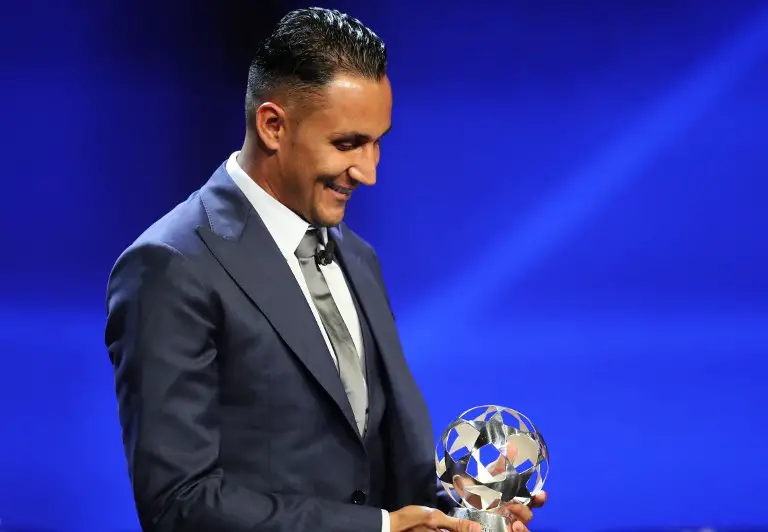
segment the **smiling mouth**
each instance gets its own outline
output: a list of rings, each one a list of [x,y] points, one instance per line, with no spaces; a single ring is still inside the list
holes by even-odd
[[[350,196],[353,191],[353,189],[339,186],[332,183],[327,183],[324,185],[334,191],[347,196]]]

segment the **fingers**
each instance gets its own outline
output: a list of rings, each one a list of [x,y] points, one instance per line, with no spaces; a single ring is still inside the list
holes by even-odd
[[[438,510],[422,506],[409,506],[390,514],[390,524],[392,532],[433,532],[437,531],[458,532],[482,532],[482,524],[451,517]],[[530,505],[524,505],[517,503],[509,503],[499,507],[493,511],[505,516],[511,522],[507,529],[513,532],[528,532],[527,524],[532,520],[533,516],[532,508],[537,508],[543,506],[547,499],[547,493],[542,491],[532,498]]]
[[[425,523],[427,527],[433,530],[444,530],[452,532],[482,532],[482,526],[478,523],[473,522],[448,516],[442,512],[437,510],[433,510],[428,517]]]
[[[390,532],[403,532],[409,530],[415,529],[423,524],[425,517],[431,510],[430,508],[421,506],[408,506],[396,511],[390,513]]]
[[[535,495],[532,499],[530,505],[533,508],[539,508],[543,506],[546,502],[547,498],[547,494],[544,490]]]
[[[517,503],[509,503],[500,507],[498,511],[500,513],[510,520],[518,520],[525,524],[529,523],[533,517],[533,512],[528,506]]]
[[[517,521],[513,523],[512,528],[512,532],[529,532],[529,530],[525,524],[520,521]]]
[[[528,507],[518,503],[508,503],[493,510],[492,511],[501,515],[511,522],[520,522],[526,526],[533,518],[533,511]]]
[[[429,531],[446,530],[450,532],[482,532],[482,526],[478,523],[468,521],[451,517],[436,509],[420,506],[409,506],[390,514],[390,529],[392,532],[419,531]]]

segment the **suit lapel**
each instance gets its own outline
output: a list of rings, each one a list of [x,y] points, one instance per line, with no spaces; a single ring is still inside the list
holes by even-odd
[[[343,269],[356,294],[360,306],[365,314],[373,336],[380,350],[385,366],[393,380],[409,371],[405,365],[399,338],[394,321],[385,293],[374,277],[369,267],[364,264],[351,239],[345,239],[343,230],[338,227],[329,232],[330,237],[334,240]]]
[[[433,431],[427,406],[406,361],[384,287],[374,272],[375,265],[370,264],[370,251],[364,250],[356,238],[344,235],[348,231],[343,225],[330,232],[338,250],[338,254],[348,280],[356,294],[381,356],[382,370],[387,376],[385,387],[387,413],[382,422],[387,424],[386,428],[389,464],[394,464],[388,471],[391,484],[402,488],[391,493],[390,506],[396,509],[408,504],[423,504],[435,507],[436,480],[433,457]]]
[[[201,198],[208,214],[210,227],[199,226],[198,234],[221,265],[249,298],[262,312],[283,340],[340,408],[354,432],[358,433],[352,410],[337,371],[313,315],[297,282],[279,249],[260,218],[226,172],[223,165],[201,191]]]

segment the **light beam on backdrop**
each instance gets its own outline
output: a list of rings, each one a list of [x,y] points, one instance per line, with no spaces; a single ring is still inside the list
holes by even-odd
[[[689,127],[730,86],[734,83],[768,51],[768,10],[764,10],[752,18],[725,47],[692,72],[675,88],[653,106],[645,116],[614,143],[565,181],[565,185],[513,231],[505,232],[497,242],[481,252],[451,279],[435,287],[434,294],[425,298],[423,303],[405,310],[399,317],[399,327],[408,352],[425,356],[454,340],[451,331],[459,333],[471,318],[467,309],[481,308],[501,284],[510,285],[554,249],[555,245],[622,186],[626,186],[655,155]]]

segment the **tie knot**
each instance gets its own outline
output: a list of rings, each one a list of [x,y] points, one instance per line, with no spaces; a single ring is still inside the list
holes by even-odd
[[[297,248],[294,254],[300,259],[306,259],[314,257],[320,244],[318,230],[315,228],[308,229]]]

